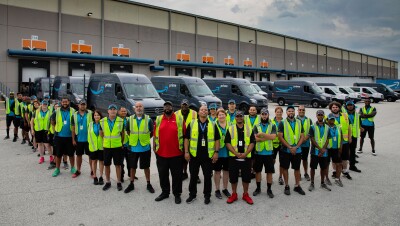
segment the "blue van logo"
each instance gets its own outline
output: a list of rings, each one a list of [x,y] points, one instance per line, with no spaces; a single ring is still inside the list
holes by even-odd
[[[168,86],[165,86],[164,89],[160,90],[155,90],[159,93],[163,93],[168,91]]]
[[[218,92],[220,92],[220,88],[222,87],[219,86],[217,87],[213,90],[211,90],[213,93]]]
[[[288,87],[288,89],[281,89],[277,87],[276,86],[277,91],[282,92],[288,92],[293,90],[293,87]]]
[[[98,95],[104,92],[104,86],[101,86],[100,90],[96,90],[98,91],[92,89],[91,87],[90,89],[91,93],[95,95]]]

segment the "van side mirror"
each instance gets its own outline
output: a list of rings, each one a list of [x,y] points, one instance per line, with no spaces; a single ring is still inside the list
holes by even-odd
[[[120,100],[124,100],[125,99],[123,94],[121,93],[123,92],[118,92],[117,95],[117,99]]]

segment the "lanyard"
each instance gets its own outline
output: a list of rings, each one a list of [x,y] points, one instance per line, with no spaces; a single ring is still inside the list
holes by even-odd
[[[332,133],[332,137],[336,137],[337,131],[337,127],[333,127]]]
[[[78,112],[78,125],[83,125],[83,122],[86,115],[86,114],[85,112],[83,116],[81,116]]]
[[[65,111],[61,110],[62,114],[63,121],[66,122],[67,122],[68,116],[69,118],[69,114],[70,112],[69,111]]]
[[[199,122],[201,130],[204,134],[205,130],[206,126],[207,126],[207,122],[204,123],[204,124],[200,122],[200,124]]]

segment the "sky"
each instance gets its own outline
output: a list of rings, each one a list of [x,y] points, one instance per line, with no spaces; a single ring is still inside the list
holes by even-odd
[[[400,0],[157,0],[135,0],[135,1],[148,4],[230,22],[303,39],[363,53],[400,62]]]

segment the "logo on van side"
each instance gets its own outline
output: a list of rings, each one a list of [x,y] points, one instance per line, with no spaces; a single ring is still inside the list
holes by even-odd
[[[275,88],[280,92],[288,92],[294,89],[292,88],[294,87],[288,87],[288,89],[281,89],[277,87]]]
[[[104,89],[104,86],[101,86],[99,91],[98,89],[97,91],[92,89],[91,87],[90,89],[91,93],[95,95],[99,95],[99,94],[103,93]]]
[[[163,93],[168,91],[168,86],[165,86],[164,89],[160,90],[155,90],[159,93]]]

